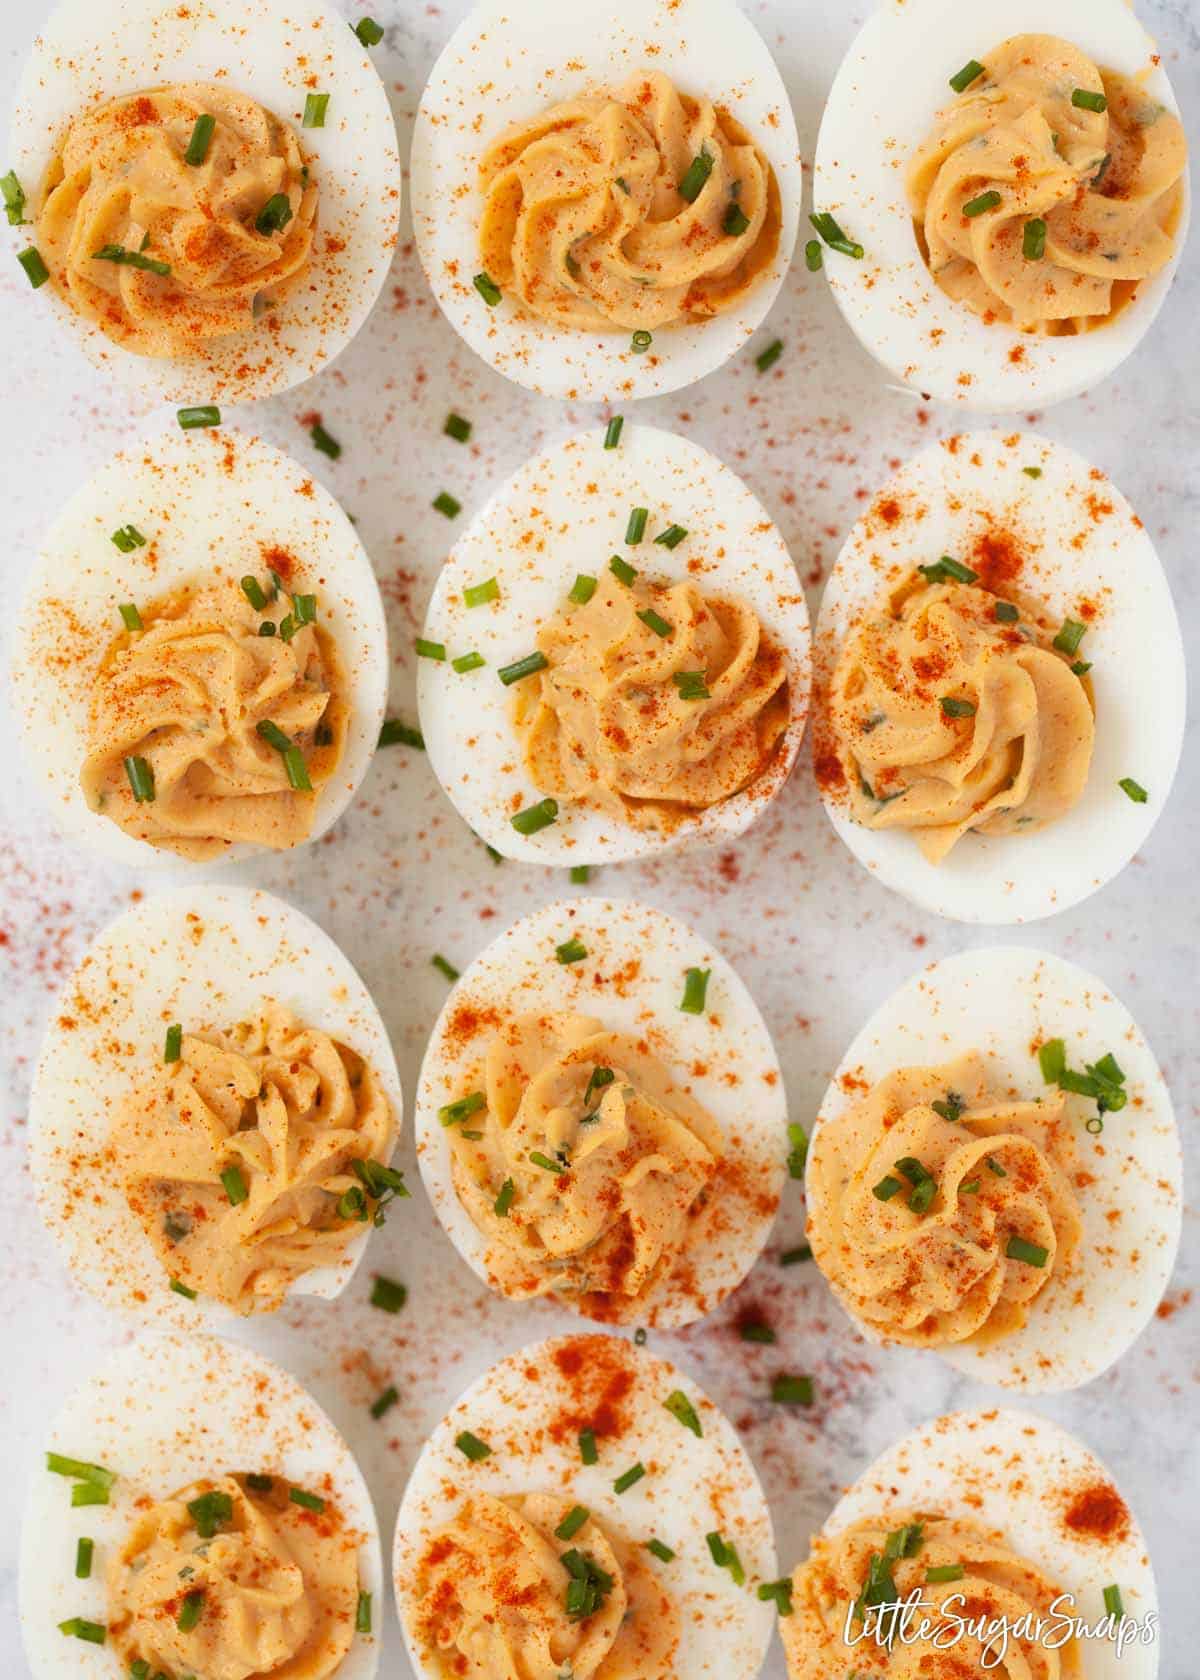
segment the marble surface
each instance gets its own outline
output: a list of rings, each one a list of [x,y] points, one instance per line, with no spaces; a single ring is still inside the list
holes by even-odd
[[[318,379],[242,418],[310,466],[355,517],[384,589],[393,641],[392,713],[414,718],[412,636],[455,530],[530,452],[597,414],[522,393],[474,360],[435,311],[406,231],[382,300],[352,347]],[[26,1673],[14,1619],[17,1516],[48,1418],[82,1374],[131,1335],[72,1284],[36,1218],[24,1157],[29,1072],[58,987],[95,932],[146,883],[60,841],[14,751],[5,758],[0,874],[4,1122],[0,1142],[0,1341],[5,1350],[0,1470],[9,1517],[0,1527],[0,1673]],[[810,1121],[828,1076],[866,1015],[923,961],[1011,936],[940,922],[910,908],[854,866],[823,814],[807,775],[798,773],[759,826],[724,852],[604,871],[590,888],[643,897],[701,926],[742,972],[775,1034],[795,1118]],[[740,1427],[771,1498],[782,1564],[790,1567],[846,1482],[898,1434],[945,1409],[995,1403],[999,1396],[956,1375],[934,1357],[870,1348],[852,1331],[811,1266],[780,1270],[768,1256],[727,1308],[694,1329],[653,1339],[708,1387]],[[461,966],[513,918],[565,891],[560,876],[490,860],[457,819],[420,754],[398,746],[380,754],[351,812],[321,846],[235,872],[294,900],[341,943],[379,1000],[409,1091],[446,984],[429,964],[435,950]],[[504,1306],[478,1285],[436,1225],[419,1187],[409,1132],[402,1159],[417,1192],[375,1237],[367,1266],[342,1302],[298,1305],[241,1333],[304,1380],[346,1433],[372,1485],[386,1542],[418,1444],[459,1390],[493,1359],[576,1321],[544,1305]],[[778,521],[814,602],[850,522],[893,465],[962,420],[889,386],[848,335],[819,277],[796,266],[764,332],[783,337],[787,353],[765,379],[747,355],[693,389],[643,406],[639,416],[697,437],[742,473]],[[1159,1574],[1166,1625],[1161,1680],[1188,1680],[1200,1454],[1196,1424],[1200,1307],[1191,1297],[1200,1261],[1193,1211],[1165,1312],[1110,1374],[1077,1394],[1020,1403],[1068,1425],[1110,1461],[1146,1526]],[[1083,906],[1015,936],[1096,970],[1120,995],[1150,1036],[1172,1086],[1186,1146],[1194,1146],[1200,1062],[1196,977],[1195,817],[1200,769],[1194,725],[1173,797],[1149,843],[1118,880]],[[1108,385],[1028,422],[1089,455],[1128,495],[1160,549],[1193,652],[1200,615],[1194,534],[1200,518],[1200,409],[1196,397],[1200,270],[1194,249],[1148,342]],[[0,409],[8,620],[43,527],[64,496],[121,443],[174,421],[86,367],[6,257],[0,266],[5,401]],[[806,163],[810,162],[825,89],[865,10],[862,0],[749,0],[747,8],[775,52],[794,103]],[[467,1],[373,0],[387,39],[377,50],[405,150],[423,80]],[[1200,28],[1190,0],[1142,0],[1193,132],[1200,93]],[[0,78],[6,103],[45,0],[27,0],[0,21]],[[813,1373],[818,1403],[802,1412],[763,1403],[769,1373],[783,1367]],[[733,1322],[748,1302],[763,1306],[780,1332],[776,1349],[743,1345]],[[396,1319],[367,1307],[371,1270],[403,1278],[411,1295]],[[799,1239],[803,1207],[791,1187],[770,1253]],[[306,434],[314,412],[345,447],[337,464],[314,453]],[[368,1417],[368,1401],[390,1380],[402,1399],[382,1424]],[[391,1624],[381,1674],[392,1680],[411,1674]],[[451,407],[475,423],[469,448],[441,435]],[[465,505],[454,529],[428,503],[445,487]],[[764,1673],[781,1680],[784,1661],[776,1643]]]

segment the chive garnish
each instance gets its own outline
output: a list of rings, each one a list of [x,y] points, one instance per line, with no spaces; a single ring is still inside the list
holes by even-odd
[[[323,1513],[325,1509],[325,1500],[320,1496],[301,1488],[294,1486],[290,1486],[288,1492],[288,1498],[290,1502],[304,1509],[319,1513]]]
[[[959,1194],[976,1194],[980,1191],[981,1182],[978,1178],[970,1181],[961,1183],[958,1188]]]
[[[414,646],[417,656],[443,662],[447,659],[445,644],[426,639],[418,636],[414,641]]]
[[[315,448],[334,460],[339,459],[342,452],[342,445],[326,429],[319,421],[313,424],[310,429],[310,438]]]
[[[648,509],[644,507],[636,507],[631,510],[624,539],[627,545],[634,546],[639,545],[644,535],[648,516]]]
[[[197,1296],[197,1291],[189,1287],[177,1278],[170,1278],[169,1288],[174,1292],[189,1300],[195,1300]]]
[[[587,949],[576,936],[558,945],[555,952],[557,961],[562,965],[569,965],[582,960],[587,957]]]
[[[135,755],[124,758],[124,767],[136,803],[149,803],[155,801],[155,786],[153,769],[144,757]]]
[[[447,492],[443,491],[432,501],[432,506],[447,518],[452,519],[458,516],[461,511],[461,503]]]
[[[663,1402],[664,1407],[675,1417],[678,1422],[698,1437],[702,1437],[703,1433],[701,1422],[694,1405],[682,1390],[677,1389],[671,1392]]]
[[[706,674],[702,671],[683,671],[673,673],[673,680],[677,688],[679,699],[686,701],[709,700],[712,696],[706,685]]]
[[[877,1200],[885,1202],[891,1199],[900,1190],[901,1186],[899,1179],[889,1174],[873,1186],[872,1193]]]
[[[724,233],[731,237],[738,237],[745,233],[750,226],[750,222],[740,207],[735,201],[730,201],[722,224]]]
[[[443,1126],[454,1125],[468,1118],[486,1106],[486,1094],[482,1091],[475,1091],[458,1100],[442,1106],[438,1111],[439,1118]]]
[[[328,93],[310,93],[306,95],[302,124],[303,128],[323,128],[330,96]]]
[[[849,239],[831,214],[814,212],[809,215],[810,223],[827,246],[860,261],[864,255],[864,248],[859,244]]]
[[[1026,466],[1022,468],[1022,473],[1034,480],[1041,478],[1043,469],[1038,466]]]
[[[599,1567],[591,1556],[573,1548],[560,1556],[560,1560],[569,1577],[565,1599],[565,1608],[570,1621],[582,1621],[594,1614],[602,1605],[615,1583],[613,1577]],[[568,1663],[564,1675],[571,1670]]]
[[[1087,110],[1097,113],[1104,113],[1107,109],[1107,97],[1101,92],[1095,92],[1080,88],[1072,90],[1071,101],[1073,107]]]
[[[465,443],[470,439],[472,428],[472,423],[452,410],[447,416],[443,429],[444,434],[461,443]]]
[[[540,1151],[530,1151],[528,1155],[529,1161],[543,1170],[557,1176],[563,1175],[567,1170],[563,1162],[555,1159]]]
[[[782,1252],[779,1257],[779,1264],[786,1267],[809,1261],[814,1256],[810,1244],[804,1243],[794,1248]]]
[[[637,576],[637,570],[618,556],[613,555],[610,560],[609,567],[612,574],[623,584],[631,587]]]
[[[186,1509],[201,1539],[212,1539],[221,1525],[232,1521],[233,1513],[232,1497],[217,1488],[187,1503]]]
[[[653,341],[651,332],[644,330],[638,330],[633,333],[631,339],[631,349],[636,354],[642,354],[649,350]]]
[[[26,205],[26,196],[15,173],[9,170],[0,180],[0,189],[8,222],[13,226],[25,225],[24,212]]]
[[[820,240],[813,239],[806,242],[804,249],[806,266],[809,272],[819,272],[823,266],[823,249]]]
[[[1039,1064],[1043,1079],[1046,1083],[1057,1084],[1066,1070],[1066,1060],[1065,1043],[1062,1038],[1053,1038],[1042,1043],[1038,1049]]]
[[[435,954],[431,959],[431,965],[436,969],[447,979],[452,982],[456,981],[460,976],[460,971],[455,967],[444,957],[440,954]]]
[[[663,546],[670,550],[676,548],[688,535],[687,529],[673,523],[652,540],[657,544]]]
[[[725,1540],[719,1533],[714,1531],[706,1535],[706,1542],[714,1562],[718,1567],[728,1569],[736,1585],[741,1586],[745,1584],[745,1573],[734,1543]]]
[[[486,661],[478,651],[473,650],[463,655],[458,656],[451,660],[452,669],[459,674],[465,674],[473,670],[482,668],[486,665]]]
[[[312,792],[312,785],[303,756],[300,750],[281,729],[270,720],[260,720],[256,725],[256,733],[281,755],[290,786],[297,791]]]
[[[129,553],[146,545],[146,539],[134,525],[128,524],[112,533],[111,540],[115,547],[122,553]]]
[[[499,668],[498,673],[500,680],[507,687],[546,668],[549,662],[545,654],[538,650],[510,664]]]
[[[755,362],[759,373],[765,373],[779,360],[783,352],[784,346],[783,340],[777,338],[756,355]]]
[[[205,1594],[204,1589],[195,1589],[184,1596],[176,1617],[176,1624],[179,1631],[186,1633],[191,1631],[197,1626],[203,1611]]]
[[[470,1431],[464,1430],[456,1436],[455,1444],[459,1451],[472,1463],[480,1462],[490,1456],[492,1448]]]
[[[1002,201],[1000,193],[994,189],[986,191],[965,203],[962,208],[962,213],[964,217],[971,219],[975,218],[998,206]]]
[[[1013,604],[1006,601],[997,600],[994,605],[994,616],[997,622],[1012,623],[1019,620],[1019,609]]]
[[[1061,627],[1053,641],[1053,648],[1070,655],[1076,654],[1087,629],[1086,623],[1069,618],[1065,618]]]
[[[374,1278],[368,1304],[374,1307],[394,1315],[401,1311],[407,1300],[407,1287],[402,1283],[382,1275],[378,1275]]]
[[[953,76],[949,80],[949,84],[954,91],[961,93],[984,73],[984,66],[972,58]]]
[[[109,1501],[109,1491],[106,1487],[82,1480],[72,1487],[70,1502],[72,1507],[76,1508],[107,1505]]]
[[[569,879],[574,884],[585,884],[590,880],[591,866],[586,864],[572,866],[569,872]]]
[[[589,1519],[590,1514],[589,1509],[575,1504],[554,1530],[555,1537],[564,1541],[569,1541]]]
[[[164,1062],[169,1064],[180,1060],[182,1045],[182,1025],[177,1023],[169,1026],[166,1031],[164,1049]]]
[[[579,1435],[578,1440],[581,1462],[587,1465],[595,1465],[598,1461],[598,1451],[594,1429],[586,1428]]]
[[[780,1374],[773,1379],[770,1392],[770,1399],[776,1403],[790,1405],[812,1405],[814,1396],[812,1376]]]
[[[362,45],[367,48],[377,45],[384,38],[384,30],[376,21],[368,16],[364,16],[352,29]]]
[[[49,272],[43,259],[35,247],[31,246],[18,253],[17,260],[25,273],[33,289],[39,289],[49,278]]]
[[[220,424],[220,411],[216,405],[199,405],[178,409],[177,414],[178,423],[182,430],[216,427]]]
[[[493,576],[489,578],[480,584],[466,587],[463,592],[464,604],[471,609],[500,599],[500,590],[497,579]]]
[[[757,1597],[762,1601],[774,1601],[779,1617],[787,1617],[793,1614],[792,1587],[790,1578],[785,1577],[774,1582],[760,1583],[757,1588]]]
[[[219,1176],[224,1187],[230,1204],[236,1206],[246,1201],[248,1196],[248,1190],[246,1186],[244,1177],[239,1167],[235,1165],[221,1171]]]
[[[789,1122],[787,1126],[787,1134],[790,1146],[787,1161],[789,1176],[796,1181],[804,1179],[808,1150],[808,1137],[803,1125],[797,1122]]]
[[[90,1579],[94,1552],[94,1540],[87,1537],[80,1537],[77,1542],[75,1568],[74,1574],[77,1579]]]
[[[1046,221],[1040,217],[1027,220],[1024,226],[1022,248],[1024,259],[1032,261],[1040,261],[1044,258],[1046,239]]]
[[[371,1417],[378,1422],[399,1400],[399,1394],[397,1388],[393,1385],[389,1385],[379,1395],[371,1405],[369,1409]]]
[[[954,1582],[963,1579],[965,1572],[964,1565],[960,1563],[929,1567],[925,1573],[925,1582],[931,1584]]]
[[[949,555],[943,555],[934,564],[918,566],[918,569],[928,582],[935,583],[951,580],[966,584],[970,584],[978,581],[978,573]]]
[[[1014,1235],[1009,1238],[1005,1250],[1006,1257],[1039,1268],[1044,1268],[1049,1257],[1049,1251],[1045,1247],[1034,1244],[1019,1236]]]
[[[948,1092],[946,1098],[932,1101],[930,1105],[934,1112],[947,1121],[954,1122],[958,1120],[964,1111],[964,1105],[960,1098],[953,1092]]]
[[[129,632],[141,632],[144,628],[144,624],[141,618],[140,612],[135,603],[121,603],[118,609],[125,628]]]
[[[584,574],[577,574],[573,585],[568,595],[568,599],[575,604],[586,604],[592,597],[597,587],[597,578]]]
[[[748,1322],[742,1324],[739,1329],[740,1339],[744,1342],[757,1345],[774,1345],[777,1340],[776,1332],[767,1324],[760,1322]]]
[[[500,302],[503,294],[485,270],[473,276],[473,285],[488,307],[496,307]]]
[[[700,969],[692,967],[685,970],[685,986],[679,1006],[680,1011],[700,1016],[705,1011],[707,988],[711,974],[711,969]]]
[[[240,579],[240,586],[251,606],[256,611],[261,612],[267,606],[269,598],[256,577],[248,574]]]
[[[1103,1587],[1103,1600],[1106,1613],[1110,1616],[1120,1619],[1124,1616],[1123,1599],[1119,1585],[1113,1584]]]
[[[689,203],[694,202],[710,177],[714,161],[710,154],[702,148],[701,151],[694,157],[678,187],[679,194]]]
[[[357,1602],[355,1621],[355,1632],[363,1634],[370,1634],[372,1630],[372,1593],[360,1589]]]
[[[638,1462],[625,1471],[613,1481],[614,1492],[622,1494],[646,1476],[644,1464]]]
[[[963,718],[975,715],[977,708],[976,703],[966,699],[955,697],[941,697],[940,702],[940,708],[944,715],[954,718]]]
[[[213,115],[205,113],[197,118],[184,154],[184,162],[193,167],[203,164],[206,158],[217,121]]]
[[[614,415],[609,421],[606,429],[603,447],[607,450],[617,449],[624,423],[623,415]]]
[[[150,1680],[151,1671],[149,1662],[144,1659],[137,1659],[130,1667],[130,1680]]]
[[[673,634],[673,626],[652,608],[648,608],[638,612],[636,616],[643,623],[656,635],[664,639],[670,638]]]
[[[1075,661],[1070,667],[1072,674],[1081,677],[1087,673],[1092,667],[1091,662]]]
[[[288,195],[281,191],[270,196],[262,206],[255,221],[256,231],[265,236],[280,232],[294,216]]]
[[[424,751],[425,744],[422,732],[398,719],[386,719],[381,727],[377,744],[381,748],[398,743]]]
[[[996,1176],[1003,1178],[1008,1176],[1007,1171],[1000,1162],[990,1156],[986,1158],[986,1164],[991,1172]]]
[[[504,1181],[493,1205],[493,1211],[499,1217],[507,1217],[511,1208],[515,1195],[516,1188],[513,1180],[509,1178]]]
[[[248,1473],[245,1478],[246,1486],[255,1493],[266,1494],[270,1493],[275,1485],[272,1477],[259,1473]]]
[[[1120,778],[1117,784],[1130,800],[1135,803],[1146,803],[1148,799],[1148,792],[1137,781],[1130,777]]]
[[[590,1108],[593,1095],[607,1088],[615,1079],[615,1073],[611,1068],[597,1065],[592,1070],[583,1100],[585,1110]]]
[[[676,1551],[655,1537],[645,1542],[645,1549],[662,1562],[668,1563],[676,1557]]]
[[[530,836],[551,825],[556,821],[558,814],[558,804],[553,798],[545,798],[534,805],[514,814],[510,821],[513,828],[522,835]]]
[[[104,1645],[107,1635],[107,1628],[103,1625],[75,1616],[57,1624],[64,1635],[77,1638],[85,1642]]]
[[[140,251],[131,251],[119,244],[108,244],[92,253],[93,259],[107,261],[120,265],[132,267],[162,276],[168,276],[172,273],[170,265],[160,260],[146,255]]]

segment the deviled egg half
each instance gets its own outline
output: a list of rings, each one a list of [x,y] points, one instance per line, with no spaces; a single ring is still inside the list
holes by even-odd
[[[437,302],[465,342],[506,377],[551,397],[613,401],[659,394],[692,383],[726,362],[764,320],[789,266],[799,223],[802,183],[798,139],[785,87],[766,47],[740,8],[727,0],[526,0],[518,17],[504,0],[483,0],[462,23],[437,61],[422,97],[413,138],[412,199],[417,249]]]
[[[416,1104],[417,1158],[436,1213],[458,1251],[480,1278],[510,1299],[547,1295],[595,1320],[676,1328],[712,1311],[743,1279],[763,1249],[778,1206],[788,1149],[785,1094],[779,1065],[764,1022],[740,978],[706,940],[660,911],[629,900],[561,900],[519,921],[475,959],[452,989],[434,1028],[420,1074]]]
[[[402,1116],[402,1094],[387,1034],[370,996],[343,954],[319,928],[285,902],[258,890],[197,886],[167,892],[135,905],[100,934],[65,987],[40,1052],[30,1099],[30,1165],[40,1212],[76,1279],[110,1308],[170,1321],[182,1328],[275,1310],[290,1293],[333,1298],[345,1288],[390,1200],[408,1193],[389,1164]]]
[[[114,6],[62,0],[35,41],[18,89],[5,197],[24,243],[21,265],[96,366],[173,402],[203,404],[245,402],[297,385],[339,353],[362,325],[386,277],[399,231],[401,164],[387,95],[361,39],[321,0],[204,0],[204,5],[178,5],[172,0],[124,0]]]
[[[1124,0],[991,0],[964,6],[956,0],[882,0],[850,48],[830,91],[818,139],[814,176],[815,218],[843,254],[827,253],[833,294],[860,341],[890,373],[923,394],[993,412],[1045,406],[1099,384],[1133,351],[1154,320],[1177,269],[1188,225],[1187,146],[1174,95],[1153,41]]]
[[[920,970],[882,1005],[851,1045],[826,1093],[809,1147],[806,1176],[809,1242],[821,1271],[855,1324],[877,1341],[934,1350],[960,1371],[981,1380],[1028,1392],[1063,1391],[1089,1382],[1121,1357],[1153,1317],[1171,1273],[1181,1228],[1182,1157],[1169,1094],[1153,1053],[1128,1011],[1100,980],[1058,957],[1018,947],[992,947],[955,956]]]
[[[291,1376],[261,1356],[219,1338],[147,1333],[120,1352],[70,1398],[50,1430],[44,1462],[33,1472],[22,1532],[20,1568],[20,1624],[33,1680],[91,1680],[292,1675],[309,1680],[371,1680],[378,1668],[378,1630],[386,1607],[380,1543],[371,1498],[349,1448],[323,1411]]]
[[[672,433],[618,421],[575,435],[528,462],[501,488],[456,545],[437,579],[417,651],[420,722],[433,769],[458,811],[479,836],[503,855],[548,865],[613,862],[740,834],[782,786],[795,761],[807,717],[810,676],[809,624],[803,591],[779,532],[749,488],[705,449]]]
[[[197,434],[163,433],[120,452],[69,500],[43,543],[27,587],[14,642],[13,699],[32,770],[46,784],[54,815],[68,834],[131,866],[178,867],[296,846],[323,834],[346,809],[366,771],[378,738],[386,700],[388,660],[384,612],[371,564],[342,508],[300,465],[257,437],[224,429]]]
[[[874,497],[839,554],[823,598],[816,637],[815,775],[828,816],[856,858],[879,879],[924,908],[956,920],[997,924],[1032,920],[1067,909],[1108,883],[1145,842],[1169,794],[1181,748],[1185,716],[1185,671],[1179,627],[1167,580],[1140,519],[1105,475],[1069,450],[1031,433],[953,435],[911,459]]]
[[[999,1675],[1032,1680],[1153,1680],[1158,1668],[1158,1613],[1155,1583],[1143,1533],[1108,1468],[1084,1444],[1050,1421],[1030,1412],[989,1411],[944,1415],[904,1436],[877,1459],[840,1500],[792,1578],[792,1614],[780,1623],[790,1680],[825,1680],[851,1673],[863,1680],[904,1680],[945,1675],[950,1680]]]
[[[619,1337],[592,1335],[557,1338],[527,1347],[485,1372],[437,1425],[417,1461],[398,1514],[393,1557],[394,1582],[408,1649],[419,1680],[504,1674],[608,1680],[754,1680],[764,1659],[779,1596],[770,1514],[754,1469],[725,1414],[678,1368]]]

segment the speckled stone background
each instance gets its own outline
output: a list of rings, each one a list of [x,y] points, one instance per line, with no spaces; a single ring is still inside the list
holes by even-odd
[[[597,415],[530,396],[488,371],[457,341],[432,304],[406,231],[382,299],[353,346],[315,382],[240,416],[310,466],[354,515],[383,585],[393,642],[392,713],[414,717],[412,635],[454,532],[531,451]],[[0,1334],[4,1408],[0,1431],[0,1674],[24,1675],[15,1620],[17,1518],[48,1416],[77,1381],[130,1334],[72,1284],[36,1218],[24,1161],[28,1078],[56,989],[96,931],[145,884],[62,843],[50,829],[30,778],[6,755],[0,901],[5,1106],[0,1177]],[[855,866],[826,821],[806,774],[798,773],[759,826],[726,852],[600,872],[590,889],[636,895],[695,922],[720,944],[754,991],[779,1047],[794,1117],[809,1123],[828,1076],[863,1019],[919,963],[1006,936],[939,922],[910,909]],[[739,1295],[709,1322],[653,1341],[703,1382],[741,1428],[771,1497],[782,1565],[790,1567],[844,1484],[896,1435],[943,1410],[1003,1400],[917,1352],[872,1350],[850,1329],[812,1266],[779,1269],[772,1256],[799,1238],[803,1208],[792,1186],[770,1251]],[[462,965],[513,918],[567,890],[562,876],[491,860],[455,816],[420,754],[398,746],[381,753],[350,813],[321,846],[239,872],[298,903],[340,942],[376,994],[411,1092],[426,1035],[446,990],[431,953]],[[400,1493],[421,1439],[464,1384],[499,1356],[575,1322],[547,1306],[505,1306],[478,1285],[437,1227],[420,1190],[409,1135],[401,1159],[417,1192],[375,1237],[367,1265],[342,1301],[293,1307],[243,1333],[305,1381],[349,1437],[374,1491],[386,1547]],[[747,355],[693,389],[641,407],[640,416],[693,435],[735,466],[774,513],[815,603],[824,575],[858,509],[895,463],[963,422],[888,385],[845,330],[822,280],[799,264],[763,333],[785,339],[785,357],[763,378]],[[1197,1231],[1193,1212],[1165,1310],[1113,1373],[1077,1394],[1025,1404],[1068,1425],[1109,1460],[1147,1529],[1160,1578],[1166,1629],[1161,1680],[1193,1680],[1200,1370]],[[1200,771],[1194,722],[1179,782],[1155,834],[1120,879],[1082,907],[1017,935],[1095,970],[1123,997],[1154,1043],[1172,1086],[1186,1145],[1195,1148],[1200,1064],[1197,977],[1196,819]],[[1195,248],[1143,350],[1101,390],[1029,421],[1109,471],[1144,519],[1167,568],[1192,650],[1200,621],[1195,531],[1200,520],[1200,402],[1197,397],[1200,268]],[[4,395],[0,416],[7,621],[45,524],[68,493],[116,448],[171,417],[109,384],[80,360],[7,254],[0,261]],[[866,8],[861,0],[747,0],[787,80],[808,165],[827,85]],[[404,155],[423,81],[467,1],[372,0],[388,34],[374,56],[389,87]],[[1200,132],[1200,16],[1188,0],[1142,0],[1195,138]],[[46,0],[9,1],[0,23],[5,104]],[[818,1403],[804,1412],[763,1402],[771,1372],[811,1371]],[[411,1289],[408,1310],[394,1319],[366,1305],[371,1269],[401,1277]],[[780,1332],[775,1349],[741,1344],[733,1320],[749,1302],[760,1306]],[[306,434],[314,412],[345,447],[337,464],[314,453]],[[382,1676],[410,1675],[390,1612]],[[381,1424],[368,1417],[368,1401],[391,1380],[403,1398]],[[475,423],[468,448],[441,434],[451,406]],[[443,487],[465,506],[454,528],[429,503]],[[781,1680],[784,1662],[776,1644],[765,1675]]]

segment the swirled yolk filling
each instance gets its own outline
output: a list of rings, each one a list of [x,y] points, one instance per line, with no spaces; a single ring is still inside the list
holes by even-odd
[[[808,1560],[796,1568],[792,1583],[793,1613],[780,1621],[790,1680],[827,1680],[850,1672],[864,1680],[983,1680],[988,1674],[1019,1675],[1024,1680],[1076,1680],[1081,1673],[1080,1642],[1074,1637],[1059,1645],[1036,1636],[1037,1617],[1056,1622],[1051,1608],[1064,1589],[1010,1546],[1004,1536],[973,1521],[923,1513],[895,1511],[859,1520],[831,1537],[817,1536]],[[887,1637],[895,1618],[880,1608],[919,1593],[922,1607],[904,1626],[904,1637]],[[1007,1661],[988,1630],[999,1621],[1010,1629]]]
[[[387,1193],[377,1170],[385,1165],[394,1132],[391,1106],[373,1070],[350,1049],[271,1002],[262,1014],[225,1032],[182,1033],[175,1060],[163,1061],[116,1115],[113,1139],[126,1197],[170,1278],[243,1314],[276,1310],[291,1284],[315,1267],[334,1264]]]
[[[237,584],[229,582],[179,592],[139,608],[139,624],[116,635],[100,661],[91,698],[88,753],[80,777],[87,803],[133,837],[196,861],[218,856],[237,843],[281,850],[301,843],[312,829],[319,792],[341,760],[349,717],[346,688],[334,640],[321,624],[318,598],[299,594],[288,600],[279,588],[258,611]]]
[[[666,830],[763,781],[763,786],[788,724],[789,696],[784,655],[765,635],[754,611],[741,601],[705,596],[690,581],[658,586],[636,574],[628,584],[606,570],[585,602],[568,601],[538,632],[538,649],[549,663],[515,687],[514,720],[529,775],[541,793],[589,804],[639,828]]]
[[[1021,330],[1051,334],[1081,332],[1105,324],[1133,299],[1140,284],[1159,272],[1173,256],[1187,154],[1183,125],[1132,78],[1097,68],[1081,50],[1052,35],[1013,36],[988,55],[982,70],[945,111],[908,166],[907,191],[921,249],[940,288],[987,320],[1010,323]]]
[[[819,1125],[810,1150],[807,1178],[809,1240],[816,1260],[848,1312],[884,1340],[925,1347],[994,1342],[1020,1328],[1051,1281],[1069,1273],[1083,1231],[1072,1181],[1074,1151],[1061,1093],[1031,1103],[991,1094],[983,1058],[973,1052],[945,1066],[903,1069],[886,1076],[836,1118]]]
[[[556,1013],[518,1017],[506,1024],[488,1046],[484,1087],[442,1112],[450,1131],[455,1189],[473,1221],[488,1240],[488,1265],[501,1292],[518,1297],[552,1292],[572,1296],[601,1318],[614,1298],[636,1302],[669,1274],[693,1240],[708,1188],[719,1169],[723,1146],[719,1125],[642,1040],[605,1030],[602,1021],[580,1015]]]
[[[633,76],[619,93],[568,101],[508,130],[486,152],[479,167],[485,205],[480,231],[480,253],[486,273],[530,314],[560,326],[584,330],[652,329],[703,320],[737,306],[775,261],[781,232],[780,197],[772,167],[739,123],[725,109],[680,93],[666,75],[648,72]]]
[[[1003,837],[1033,833],[1065,815],[1084,793],[1096,729],[1084,663],[1076,658],[1084,624],[1054,627],[1038,603],[1022,596],[1002,602],[982,587],[917,574],[883,598],[845,640],[829,687],[828,720],[854,820],[874,830],[910,830],[930,863],[939,864],[967,832]]]
[[[107,1569],[108,1635],[126,1674],[142,1663],[149,1674],[202,1676],[204,1680],[333,1680],[353,1640],[359,1589],[357,1554],[359,1537],[346,1530],[332,1501],[318,1497],[319,1511],[290,1501],[288,1485],[272,1477],[237,1475],[192,1484],[166,1500],[140,1502],[132,1527]]]
[[[185,83],[123,96],[80,115],[67,127],[48,168],[37,219],[37,242],[53,283],[75,310],[121,347],[152,357],[185,357],[202,352],[206,341],[251,332],[264,306],[278,301],[304,275],[311,257],[319,191],[293,129],[247,95],[215,84]]]
[[[592,1515],[564,1541],[554,1533],[572,1511],[572,1501],[542,1493],[504,1499],[476,1493],[465,1502],[451,1523],[432,1535],[418,1564],[416,1633],[426,1659],[447,1680],[495,1680],[502,1675],[526,1680],[652,1680],[674,1680],[680,1621],[676,1602],[662,1588],[637,1548]]]

